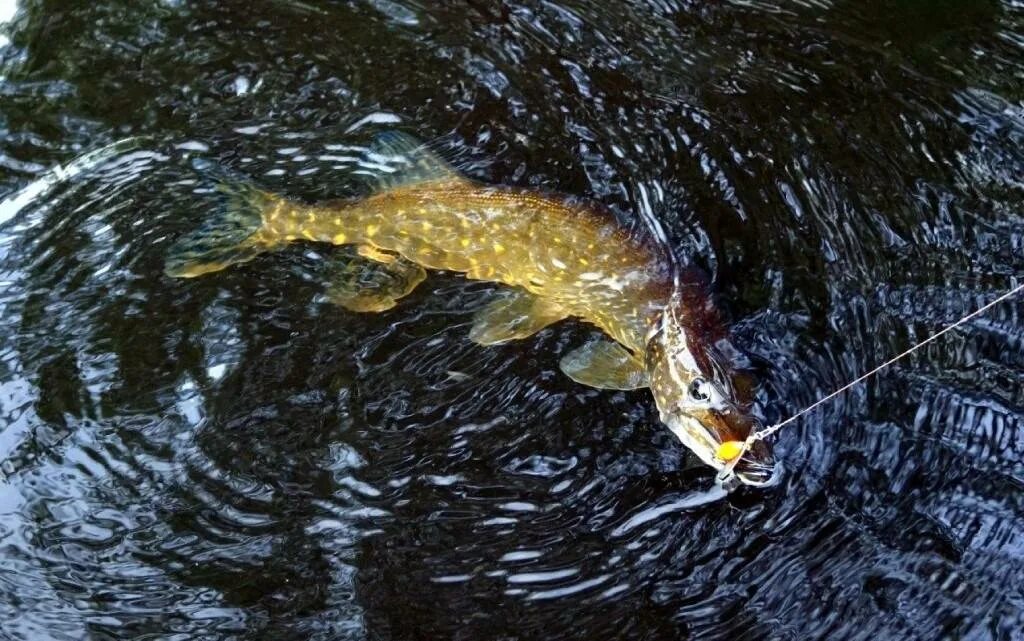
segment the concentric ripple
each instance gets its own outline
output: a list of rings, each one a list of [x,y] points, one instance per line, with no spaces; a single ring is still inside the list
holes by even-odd
[[[163,275],[164,255],[176,238],[200,225],[213,207],[189,164],[197,156],[221,163],[272,190],[310,201],[363,196],[383,160],[367,151],[374,134],[392,128],[415,134],[477,181],[576,194],[608,206],[625,227],[660,226],[681,260],[703,267],[758,380],[757,410],[768,422],[783,419],[1007,290],[1024,278],[1024,95],[1021,90],[1024,8],[1013,0],[866,0],[574,2],[357,0],[350,2],[50,2],[0,4],[0,639],[865,639],[1021,639],[1024,622],[1024,300],[1010,300],[781,431],[775,447],[787,471],[777,487],[726,494],[659,422],[648,392],[604,392],[573,384],[556,369],[560,357],[596,332],[578,321],[561,322],[522,342],[481,349],[466,338],[473,313],[496,295],[496,286],[436,273],[391,311],[361,316],[333,307],[325,295],[330,266],[349,251],[304,243],[200,279],[174,280]]]

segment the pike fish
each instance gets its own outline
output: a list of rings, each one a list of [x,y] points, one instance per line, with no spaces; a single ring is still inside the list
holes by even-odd
[[[740,446],[757,426],[737,384],[738,371],[732,351],[719,348],[723,334],[702,288],[688,284],[677,287],[672,264],[651,237],[625,230],[609,212],[579,199],[475,182],[461,175],[413,138],[393,132],[378,137],[369,156],[390,161],[375,178],[375,191],[366,198],[308,205],[265,190],[223,168],[206,161],[193,162],[219,195],[222,207],[200,227],[177,241],[165,261],[168,276],[195,277],[242,263],[298,240],[354,246],[358,255],[334,275],[327,291],[331,301],[357,312],[378,312],[391,308],[427,277],[426,269],[459,272],[469,278],[505,284],[509,288],[476,314],[469,335],[477,344],[490,345],[525,338],[562,319],[575,316],[600,328],[606,336],[577,348],[560,359],[560,369],[577,383],[603,389],[629,390],[650,387],[661,420],[684,445],[718,471],[730,466],[741,483],[758,486],[771,483],[776,466],[770,446],[759,439],[745,453]]]

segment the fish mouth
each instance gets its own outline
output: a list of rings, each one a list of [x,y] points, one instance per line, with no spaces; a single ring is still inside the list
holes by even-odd
[[[709,412],[703,416],[703,420],[692,420],[691,427],[704,438],[694,439],[710,445],[714,454],[709,462],[714,467],[720,470],[728,469],[730,461],[718,458],[719,447],[726,442],[742,443],[760,427],[759,422],[750,414],[733,407],[726,411]],[[771,445],[764,440],[756,439],[751,442],[733,464],[732,473],[737,481],[750,487],[767,487],[777,484],[781,476],[782,467],[776,460]]]
[[[758,426],[757,421],[748,415],[735,411],[725,413],[707,413],[700,418],[690,415],[679,415],[662,420],[682,443],[707,464],[720,471],[727,469],[730,462],[719,458],[718,453],[722,443],[727,442],[742,443]],[[767,442],[758,439],[753,441],[735,463],[731,473],[737,482],[754,487],[768,487],[776,484],[781,476],[782,466],[776,462],[771,446]]]
[[[764,441],[755,440],[736,463],[733,471],[737,479],[745,485],[756,487],[767,487],[776,485],[781,477],[782,467],[780,462],[776,461],[770,447]]]

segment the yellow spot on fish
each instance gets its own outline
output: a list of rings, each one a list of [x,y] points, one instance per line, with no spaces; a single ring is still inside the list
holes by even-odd
[[[313,232],[307,229],[302,231],[302,236],[308,240],[312,241],[316,241],[318,239],[317,238]]]
[[[581,258],[580,257],[579,262],[582,266],[586,266],[589,265],[589,260],[588,262],[585,258]]]
[[[730,462],[739,456],[742,452],[745,444],[741,441],[725,441],[718,446],[716,453],[717,458],[725,462]]]
[[[345,233],[340,233],[335,235],[332,239],[333,243],[338,245],[346,243],[347,237]]]
[[[366,232],[367,236],[372,237],[379,231],[379,225],[368,225],[366,228]]]
[[[470,240],[467,236],[466,238],[462,238],[460,241],[460,245],[464,248],[470,247],[469,246],[471,242]]]
[[[506,248],[502,245],[499,243],[493,243],[493,248],[496,254],[500,254],[505,252]]]
[[[421,227],[423,231],[429,231],[434,227],[431,223],[427,221],[424,221],[421,223]],[[425,213],[425,211],[421,209],[421,213]]]

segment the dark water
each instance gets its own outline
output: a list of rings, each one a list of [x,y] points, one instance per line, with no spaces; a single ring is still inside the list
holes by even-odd
[[[603,392],[575,385],[556,370],[559,357],[592,335],[583,323],[563,322],[522,343],[482,349],[466,339],[469,320],[496,288],[440,273],[388,313],[360,316],[332,307],[323,296],[331,249],[301,244],[241,267],[187,282],[161,274],[166,248],[210,212],[187,164],[193,155],[214,158],[292,196],[311,200],[358,194],[352,161],[376,132],[394,127],[432,141],[477,180],[581,194],[608,205],[631,227],[649,215],[664,225],[680,257],[706,267],[740,345],[759,370],[758,412],[769,421],[782,418],[1009,288],[1024,272],[1024,9],[1020,1],[893,0],[542,2],[360,0],[219,2],[3,0],[0,75],[0,639],[923,639],[1024,639],[1024,300],[1010,301],[779,434],[776,448],[788,471],[778,487],[722,495],[657,419],[650,394]]]

